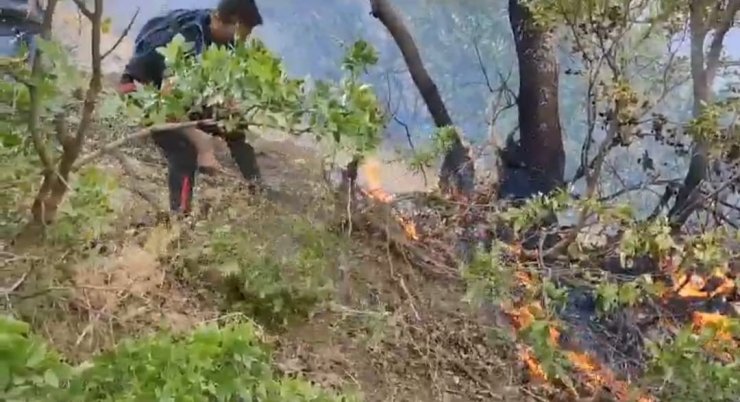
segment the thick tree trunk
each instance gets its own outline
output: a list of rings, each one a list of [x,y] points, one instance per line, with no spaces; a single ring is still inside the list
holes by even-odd
[[[419,91],[437,127],[455,126],[454,125],[435,84],[431,78],[423,63],[418,49],[401,16],[387,0],[370,0],[372,15],[382,22],[395,41],[400,50],[407,65],[412,79]],[[451,147],[445,155],[439,176],[440,188],[446,193],[455,193],[465,196],[470,195],[474,188],[474,169],[472,157],[458,132]]]
[[[547,194],[563,184],[565,159],[560,120],[558,94],[559,74],[553,34],[542,28],[535,26],[532,14],[519,0],[509,0],[509,17],[516,47],[519,70],[519,85],[518,106],[520,133],[519,143],[515,146],[510,144],[505,152],[503,173],[501,179],[501,195],[505,197],[526,198],[538,192]]]

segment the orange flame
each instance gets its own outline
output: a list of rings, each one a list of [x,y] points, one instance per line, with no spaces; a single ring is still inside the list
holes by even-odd
[[[369,159],[362,165],[361,170],[367,181],[367,191],[368,195],[377,200],[384,202],[390,202],[393,200],[393,196],[385,192],[382,188],[381,181],[380,164],[378,160],[374,158]]]
[[[673,286],[671,290],[679,297],[684,298],[699,298],[701,299],[712,298],[719,295],[729,295],[736,291],[736,284],[726,273],[726,266],[716,268],[712,274],[705,278],[695,273],[685,274],[679,270],[679,263],[674,257],[668,257],[660,261],[660,266],[662,271],[669,274],[673,280]]]
[[[520,359],[525,364],[530,375],[531,380],[541,383],[546,383],[548,377],[544,370],[537,360],[532,351],[531,348],[519,346],[518,351],[518,355]]]
[[[733,360],[732,354],[728,353],[728,348],[735,348],[740,347],[740,343],[734,338],[730,328],[731,326],[730,318],[725,315],[717,313],[709,313],[696,311],[692,313],[692,327],[694,331],[698,332],[705,328],[711,328],[715,330],[714,337],[705,345],[705,349],[716,357],[725,362],[729,362]]]
[[[727,275],[726,270],[721,267],[716,268],[712,274],[705,277],[695,273],[686,274],[678,271],[677,264],[672,260],[666,260],[661,267],[672,275],[673,283],[672,292],[680,298],[693,299],[709,299],[719,296],[729,296],[738,290],[735,281]],[[692,329],[697,333],[706,328],[715,328],[714,338],[704,345],[705,350],[721,360],[728,361],[733,360],[725,348],[740,347],[740,342],[732,336],[730,329],[730,318],[724,314],[695,311],[691,313]]]
[[[587,386],[593,391],[602,388],[607,388],[613,391],[618,400],[623,401],[631,400],[630,387],[628,383],[617,379],[615,374],[607,368],[602,366],[588,354],[572,351],[566,351],[565,356],[573,366],[583,377]],[[516,331],[521,332],[534,322],[536,315],[542,313],[542,306],[536,302],[515,308],[505,308],[505,312],[511,321],[512,325]],[[546,382],[548,377],[545,371],[532,352],[531,348],[520,346],[518,350],[519,357],[524,363],[532,379],[537,382]],[[551,326],[549,330],[549,340],[553,346],[559,346],[560,331]],[[640,402],[653,402],[653,399],[647,396],[641,396],[636,399]]]
[[[674,290],[680,297],[687,298],[711,298],[720,295],[728,295],[735,291],[735,282],[718,269],[713,274],[706,279],[699,275],[695,274],[686,275],[681,273],[674,277]],[[714,283],[713,289],[705,289],[710,281]]]
[[[384,191],[381,184],[380,162],[374,158],[370,158],[359,168],[366,179],[367,185],[367,189],[363,191],[370,197],[381,202],[388,203],[394,199],[393,195]],[[407,238],[414,240],[419,239],[415,224],[408,218],[395,214],[395,218],[404,229]]]
[[[730,322],[729,317],[718,313],[710,313],[695,311],[692,315],[692,322],[694,329],[698,330],[706,327],[710,327],[716,329],[718,338],[719,337],[726,340],[731,340],[732,338],[729,330],[730,326]]]
[[[633,400],[629,383],[617,379],[615,374],[610,370],[600,365],[590,354],[568,351],[566,353],[567,358],[576,370],[585,377],[587,385],[592,388],[591,391],[594,392],[599,388],[606,388],[612,391],[619,401],[628,401]],[[642,395],[637,398],[637,402],[651,402],[654,400],[648,396]]]

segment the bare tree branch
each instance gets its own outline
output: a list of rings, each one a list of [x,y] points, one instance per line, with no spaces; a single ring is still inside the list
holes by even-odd
[[[661,179],[659,180],[655,180],[651,182],[642,182],[638,184],[624,187],[620,190],[615,191],[615,192],[599,198],[599,202],[605,202],[613,200],[623,195],[627,194],[631,192],[644,190],[652,186],[669,185],[677,182],[677,180],[665,179]]]
[[[94,112],[98,96],[102,88],[102,72],[101,65],[102,59],[100,51],[102,27],[103,0],[94,0],[95,8],[90,14],[92,44],[91,49],[92,73],[83,104],[79,126],[74,137],[74,141],[68,149],[63,153],[59,168],[60,173],[66,178],[66,174],[72,171],[73,166],[81,151],[85,136],[92,122]],[[81,9],[81,12],[87,16],[89,11]],[[75,0],[76,3],[81,0]]]
[[[693,118],[700,116],[705,106],[712,98],[712,89],[716,72],[719,66],[719,61],[725,36],[734,23],[735,16],[740,9],[740,0],[730,0],[720,17],[713,14],[721,12],[717,7],[712,14],[708,17],[705,8],[706,2],[699,0],[695,0],[690,3],[689,10],[689,22],[691,34],[691,73],[693,84]],[[684,180],[684,184],[678,193],[672,208],[669,212],[674,228],[680,228],[691,215],[695,209],[701,206],[698,199],[699,189],[706,177],[709,164],[709,144],[703,139],[697,139],[693,145],[689,169]],[[707,54],[704,53],[704,43],[710,28],[715,28],[714,36]]]
[[[140,11],[140,7],[137,7],[136,11],[130,20],[128,24],[119,36],[116,42],[112,46],[109,50],[108,50],[101,56],[101,60],[103,60],[115,51],[129,33]]]
[[[66,125],[61,115],[56,116],[56,127],[63,132],[57,133],[62,142],[63,150],[57,166],[51,169],[45,169],[43,182],[35,197],[31,210],[34,218],[33,223],[48,224],[56,218],[56,213],[68,189],[68,180],[74,164],[81,151],[85,135],[91,124],[98,96],[102,86],[101,56],[100,49],[102,29],[103,0],[94,0],[94,11],[89,10],[80,0],[74,0],[80,10],[91,22],[91,41],[92,73],[82,107],[80,123],[74,136],[68,139],[66,131]],[[51,28],[51,20],[54,10],[51,6],[46,8],[45,21]],[[32,116],[31,121],[38,120],[38,115]],[[52,0],[54,6],[57,0]]]
[[[496,92],[492,85],[491,81],[486,68],[483,62],[479,47],[477,42],[474,42],[473,44],[477,59],[480,68],[484,78],[487,87],[491,93]]]
[[[709,83],[714,82],[714,77],[719,66],[719,62],[723,46],[723,42],[726,35],[732,26],[736,15],[740,9],[740,0],[730,0],[719,20],[716,24],[712,39],[706,59],[706,78]]]
[[[94,18],[94,13],[90,9],[89,10],[85,4],[84,0],[73,0],[73,1],[76,5],[77,6],[79,11],[86,17],[91,20]]]

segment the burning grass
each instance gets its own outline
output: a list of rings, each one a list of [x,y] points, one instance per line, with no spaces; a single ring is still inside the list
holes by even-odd
[[[530,248],[538,241],[523,242],[510,240],[501,245],[497,262],[510,268],[495,267],[498,277],[485,279],[509,284],[505,291],[498,290],[486,300],[503,313],[516,341],[517,354],[532,382],[552,391],[557,388],[564,389],[571,399],[581,395],[596,395],[606,391],[619,401],[654,401],[663,390],[652,387],[647,375],[657,366],[668,364],[663,357],[647,351],[647,346],[669,344],[688,326],[696,336],[709,331],[712,336],[700,348],[707,364],[729,368],[737,364],[740,334],[737,330],[737,306],[740,301],[736,279],[739,274],[726,267],[707,270],[691,269],[703,265],[689,252],[679,265],[674,258],[647,256],[653,267],[631,272],[622,268],[616,274],[603,257],[617,254],[624,241],[607,242],[597,254],[602,257],[582,257],[576,262],[561,255],[545,256],[542,238],[537,249]],[[456,248],[472,218],[489,233],[502,233],[502,220],[479,219],[481,214],[496,218],[497,205],[487,200],[468,207],[427,194],[417,194],[413,207],[404,206],[405,199],[383,192],[375,178],[375,167],[371,164],[361,167],[369,185],[358,191],[357,226],[386,236],[398,252],[419,269],[435,276],[455,280],[461,279],[457,261],[460,257]],[[579,307],[566,304],[566,309],[578,311],[580,317],[574,320],[561,314],[543,288],[546,283],[555,284],[566,292],[570,289],[586,289],[591,302]],[[388,223],[373,217],[379,203],[401,230],[395,233],[387,229]],[[558,240],[568,236],[567,231],[538,230],[540,239],[547,233]],[[669,245],[667,255],[676,256],[676,250],[684,251],[694,239],[688,239],[685,246]],[[655,239],[644,242],[655,250]],[[730,384],[738,384],[740,380],[736,374]],[[562,360],[542,362],[543,350],[547,359]],[[540,332],[539,338],[532,338],[532,332]],[[500,275],[507,275],[514,280],[503,279]],[[627,343],[616,339],[633,339]]]
[[[371,159],[362,165],[360,169],[368,183],[366,189],[360,189],[366,196],[382,203],[391,203],[395,200],[393,195],[383,190],[380,177],[380,167],[377,159]],[[419,236],[417,231],[415,222],[410,218],[405,216],[392,208],[391,213],[403,229],[408,239],[413,240],[419,240]]]

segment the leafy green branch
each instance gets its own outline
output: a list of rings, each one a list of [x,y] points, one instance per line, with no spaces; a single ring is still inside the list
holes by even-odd
[[[302,79],[289,77],[280,59],[271,53],[261,41],[255,39],[237,44],[232,48],[211,46],[197,59],[186,56],[191,45],[179,34],[165,47],[157,49],[165,58],[168,70],[166,90],[161,91],[149,85],[131,95],[129,101],[113,97],[107,101],[105,116],[124,114],[133,124],[151,127],[208,118],[227,133],[254,128],[271,128],[299,134],[311,133],[320,141],[327,140],[357,153],[364,153],[377,147],[385,119],[372,88],[360,82],[361,72],[378,60],[375,50],[366,42],[358,41],[348,48],[342,63],[345,75],[338,84],[321,81],[309,83]]]

